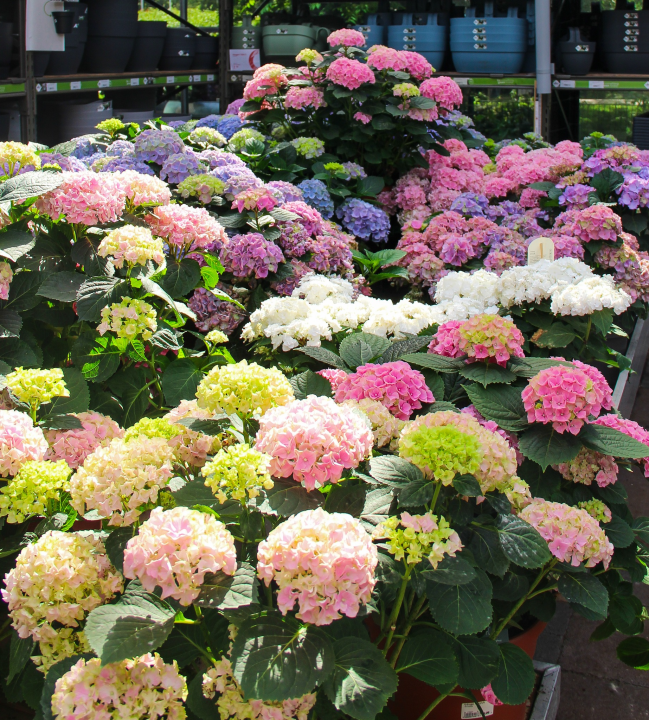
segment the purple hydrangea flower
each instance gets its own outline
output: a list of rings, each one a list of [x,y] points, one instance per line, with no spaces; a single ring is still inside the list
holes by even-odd
[[[588,199],[590,194],[594,192],[594,188],[590,186],[582,184],[576,184],[574,185],[565,187],[561,195],[558,200],[560,205],[566,205],[570,208],[575,208],[579,209],[588,207],[589,201]]]
[[[173,184],[177,184],[181,182],[191,175],[193,175],[204,172],[206,168],[201,164],[197,155],[190,151],[169,156],[164,162],[161,169],[160,174],[161,179]]]
[[[132,170],[141,174],[150,175],[156,175],[150,167],[150,166],[145,163],[138,160],[134,157],[126,156],[121,157],[113,157],[101,167],[100,172],[122,172],[128,170]]]
[[[71,139],[75,142],[75,149],[69,154],[73,157],[81,159],[94,155],[103,145],[98,144],[94,139],[84,136]]]
[[[167,126],[175,130],[180,127],[186,124],[187,123],[183,120],[170,120],[172,121],[168,121]]]
[[[329,219],[333,216],[334,210],[334,204],[326,186],[321,180],[313,179],[309,179],[301,182],[297,187],[302,191],[304,202],[319,211],[323,218]]]
[[[228,105],[225,112],[226,115],[237,115],[245,101],[244,97],[239,99],[235,100]]]
[[[80,160],[73,156],[64,156],[58,153],[53,153],[45,152],[40,154],[41,163],[45,164],[49,163],[58,165],[63,171],[76,172],[86,171],[87,169],[86,165]]]
[[[106,157],[105,152],[96,152],[88,156],[84,156],[81,160],[86,166],[86,168],[90,168],[95,161]]]
[[[266,278],[269,273],[276,273],[279,263],[284,262],[284,257],[280,248],[273,242],[265,239],[260,233],[248,233],[244,235],[235,235],[224,249],[221,258],[225,270],[232,273],[236,278]]]
[[[188,306],[196,315],[195,326],[202,332],[208,332],[213,329],[217,329],[229,336],[246,318],[246,313],[234,304],[230,302],[217,299],[209,290],[198,287],[188,301]],[[232,289],[220,284],[217,287],[232,296]]]
[[[246,165],[228,165],[223,167],[218,167],[210,173],[225,183],[225,194],[228,199],[232,199],[239,193],[252,188],[259,188],[263,187],[263,182],[258,178],[254,174]]]
[[[640,207],[646,207],[649,203],[649,182],[647,169],[644,169],[637,173],[628,173],[624,174],[624,183],[618,187],[616,191],[619,196],[619,204],[634,210]]]
[[[364,240],[373,240],[377,242],[387,242],[390,226],[389,216],[383,210],[357,198],[351,198],[337,209],[336,216],[341,219],[343,226],[353,234]]]
[[[266,185],[273,193],[280,203],[299,201],[303,201],[303,194],[301,190],[291,183],[283,181],[269,181]]]
[[[485,210],[489,205],[489,199],[485,196],[470,192],[466,192],[459,195],[453,202],[450,207],[451,210],[470,217],[485,216]]]
[[[149,129],[141,133],[137,138],[135,142],[135,152],[139,160],[150,162],[155,162],[161,165],[169,156],[185,152],[185,147],[183,142],[177,134],[172,130],[166,129],[161,130]]]
[[[225,115],[219,122],[216,129],[228,140],[237,132],[242,128],[244,123],[242,121],[237,115],[230,115],[232,116]]]
[[[233,166],[245,166],[245,164],[237,155],[219,150],[210,149],[199,152],[198,156],[202,161],[207,162],[212,170],[218,167]]]
[[[202,118],[196,123],[195,128],[208,127],[213,129],[217,129],[218,124],[221,120],[223,116],[215,114],[211,114]]]
[[[342,164],[344,168],[349,175],[349,179],[361,178],[366,178],[367,174],[362,166],[356,163],[352,162],[346,162]]]
[[[106,155],[122,157],[127,156],[132,156],[135,154],[135,150],[134,146],[131,142],[123,140],[117,140],[106,148]]]
[[[455,234],[451,234],[446,237],[439,254],[441,259],[446,263],[457,266],[461,266],[476,255],[476,249],[472,244],[469,239],[463,236]]]

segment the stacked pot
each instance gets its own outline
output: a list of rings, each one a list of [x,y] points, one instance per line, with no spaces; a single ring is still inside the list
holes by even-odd
[[[409,13],[394,13],[394,22],[387,29],[388,46],[395,49],[413,51],[423,55],[436,69],[441,67],[447,47],[447,39],[448,21],[445,15],[434,13],[413,14]]]
[[[630,12],[620,10],[602,12],[602,17],[600,45],[608,71],[613,73],[636,74],[644,74],[649,73],[649,10]]]
[[[130,59],[138,32],[138,0],[88,0],[89,11],[88,38],[83,63],[83,71],[91,73],[123,73]]]

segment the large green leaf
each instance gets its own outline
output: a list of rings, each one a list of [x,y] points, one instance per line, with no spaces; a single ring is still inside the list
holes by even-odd
[[[609,596],[605,586],[594,576],[587,572],[579,572],[575,573],[564,573],[559,577],[558,587],[559,591],[568,601],[582,606],[602,617],[606,617],[609,603]]]
[[[459,664],[459,684],[463,687],[469,689],[480,689],[489,684],[497,674],[500,661],[500,651],[497,643],[489,638],[472,636],[461,636],[456,638],[448,638],[451,644]]]
[[[631,635],[640,634],[643,630],[643,624],[642,617],[644,608],[641,600],[637,597],[633,595],[626,596],[616,593],[609,598],[609,619],[615,629],[626,635]]]
[[[33,367],[41,365],[37,356],[31,346],[22,340],[11,338],[0,338],[0,360],[12,368],[19,367]]]
[[[617,657],[624,663],[639,670],[649,670],[649,641],[641,637],[629,637],[622,641],[617,648]]]
[[[209,487],[205,485],[202,478],[198,478],[188,482],[181,488],[172,492],[176,504],[185,507],[192,507],[200,505],[209,507],[215,510],[220,517],[233,517],[238,516],[241,512],[241,504],[237,501],[227,501],[225,504],[221,505]]]
[[[547,329],[542,329],[539,334],[533,341],[538,347],[553,348],[563,348],[570,344],[577,336],[573,329],[565,323],[561,322],[555,322]]]
[[[390,513],[390,508],[394,499],[394,495],[392,491],[389,487],[383,487],[370,490],[367,492],[363,509],[360,516],[361,523],[370,534],[376,526],[387,519]]]
[[[347,365],[354,369],[370,362],[375,358],[383,354],[391,345],[390,341],[377,335],[362,333],[355,333],[345,337],[341,343],[339,349],[340,356]]]
[[[412,482],[401,489],[398,493],[398,501],[399,507],[417,507],[429,504],[433,497],[435,489],[435,483],[431,481],[423,480]]]
[[[197,261],[191,258],[185,258],[179,264],[175,259],[167,258],[167,264],[166,273],[161,283],[162,288],[173,298],[182,298],[188,295],[188,293],[196,287],[201,278],[200,267]]]
[[[328,494],[325,503],[325,510],[328,512],[343,512],[358,518],[364,510],[368,487],[365,485],[348,485],[344,483],[334,485]]]
[[[370,475],[381,484],[397,488],[402,488],[408,485],[412,482],[422,481],[424,477],[420,470],[414,465],[403,459],[398,457],[385,455],[372,458],[370,461]]]
[[[522,649],[511,643],[503,643],[499,644],[500,660],[497,676],[491,682],[492,688],[499,700],[508,705],[518,705],[525,702],[533,690],[536,677],[532,660]]]
[[[156,651],[160,654],[164,661],[170,664],[175,660],[178,664],[180,669],[194,662],[201,654],[201,648],[205,649],[205,639],[201,625],[176,624],[170,635],[162,646]]]
[[[410,353],[415,353],[430,343],[431,336],[419,336],[406,339],[401,341],[393,342],[375,362],[381,364],[395,361]]]
[[[534,377],[542,370],[559,365],[571,367],[573,365],[569,362],[547,358],[535,358],[528,357],[524,358],[512,358],[509,364],[511,369],[517,376],[529,378]]]
[[[325,378],[310,370],[306,371],[294,376],[289,380],[294,392],[296,399],[304,399],[309,395],[332,397],[332,390],[331,383]]]
[[[19,313],[11,310],[0,310],[0,337],[10,337],[17,338],[20,334],[23,323],[22,318]]]
[[[74,302],[81,287],[88,278],[81,273],[65,271],[60,271],[53,274],[46,278],[40,286],[37,294],[46,298],[66,302]]]
[[[474,533],[468,546],[473,553],[480,567],[492,574],[503,578],[509,567],[509,561],[503,550],[500,541],[499,535],[494,527],[493,530],[479,527],[473,527]]]
[[[108,381],[109,388],[120,397],[124,411],[123,426],[128,427],[136,422],[144,416],[149,405],[149,391],[147,387],[147,374],[143,367],[130,366],[115,373]]]
[[[41,284],[46,277],[45,273],[39,272],[22,271],[14,275],[10,286],[8,299],[2,303],[3,307],[20,312],[35,308],[43,299],[36,294]]]
[[[397,673],[404,672],[432,686],[436,686],[458,682],[459,668],[453,651],[442,633],[431,629],[423,629],[408,638],[399,656],[396,668]]]
[[[520,388],[510,386],[484,387],[474,384],[466,387],[465,389],[469,398],[477,410],[488,420],[496,422],[502,429],[512,432],[519,432],[528,426],[527,417],[522,400]]]
[[[549,466],[568,462],[576,457],[581,447],[581,442],[575,436],[568,432],[560,434],[555,431],[550,424],[545,425],[535,425],[520,435],[519,440],[519,449],[524,456],[540,465],[544,469]]]
[[[325,682],[324,689],[327,696],[337,709],[356,720],[374,720],[384,707],[397,688],[397,675],[374,644],[358,638],[348,637],[334,642],[335,666],[331,675]]]
[[[637,517],[633,523],[632,528],[638,541],[649,548],[649,517]]]
[[[630,546],[634,541],[635,537],[630,525],[624,520],[617,515],[613,515],[610,521],[602,526],[608,538],[616,548],[625,548]]]
[[[587,448],[609,455],[621,458],[637,459],[649,456],[649,447],[634,438],[613,428],[595,424],[586,424],[581,430],[579,438]]]
[[[29,660],[35,644],[31,637],[25,638],[20,638],[14,629],[11,634],[11,638],[9,650],[9,671],[6,680],[8,684],[11,680],[21,672]]]
[[[48,411],[48,415],[63,415],[71,413],[87,412],[89,405],[90,397],[88,385],[82,373],[77,368],[67,367],[62,370],[65,383],[69,393],[69,397],[56,397],[51,401]]]
[[[407,362],[412,365],[429,368],[437,372],[448,373],[454,373],[464,367],[463,361],[461,361],[430,353],[412,353],[403,355],[400,359]]]
[[[333,650],[325,635],[314,626],[302,624],[290,616],[284,617],[274,613],[263,616],[250,618],[240,625],[232,648],[231,657],[234,677],[240,684],[246,698],[272,701],[280,701],[299,697],[314,690],[332,672],[334,661]]]
[[[83,374],[86,379],[92,382],[105,382],[119,369],[122,352],[111,335],[102,336],[88,332],[80,335],[71,350],[71,357],[76,366]]]
[[[464,366],[460,371],[461,376],[480,384],[485,387],[492,384],[498,384],[509,383],[516,379],[516,376],[509,370],[496,364],[490,363],[476,362]]]
[[[76,301],[76,310],[80,320],[92,322],[98,322],[101,318],[101,310],[112,303],[117,302],[127,293],[130,286],[127,282],[116,278],[96,277],[85,281],[78,291]]]
[[[104,544],[108,557],[115,568],[123,573],[124,552],[128,542],[135,534],[133,527],[122,527],[113,529],[105,540]]]
[[[437,583],[452,585],[461,585],[473,581],[477,576],[476,571],[466,560],[458,556],[453,557],[446,555],[436,569],[429,568],[421,571],[421,576],[425,579],[429,579]]]
[[[201,587],[199,596],[194,600],[194,605],[223,609],[237,608],[251,603],[256,600],[258,582],[255,570],[249,563],[241,562],[234,575],[227,575],[223,571],[213,574],[207,574]]]
[[[190,358],[181,358],[173,362],[167,367],[162,376],[161,382],[166,401],[168,405],[173,407],[178,405],[183,400],[189,400],[194,398],[199,384],[203,377],[203,373],[194,363]]]
[[[473,634],[484,630],[492,620],[492,586],[486,574],[480,570],[476,570],[476,578],[460,585],[451,585],[435,582],[426,577],[426,592],[429,602],[429,608],[434,619],[442,628],[454,634]]]
[[[517,565],[527,568],[539,568],[553,558],[546,542],[535,528],[523,520],[513,515],[499,515],[496,525],[502,549],[507,558]]]
[[[454,488],[460,495],[470,497],[480,497],[483,493],[482,489],[476,478],[473,475],[468,474],[464,475],[457,475],[453,480],[452,484]]]
[[[266,500],[260,507],[261,512],[271,511],[285,517],[307,510],[312,510],[324,505],[324,496],[318,492],[309,492],[299,483],[291,479],[275,478],[274,487],[266,492]]]
[[[321,347],[310,347],[309,346],[296,348],[296,351],[301,352],[316,360],[328,365],[341,369],[349,369],[344,361],[337,355],[331,351]]]
[[[5,202],[18,202],[33,198],[38,197],[60,186],[63,182],[64,178],[62,174],[58,172],[46,171],[30,171],[8,179],[0,185],[0,201]]]
[[[15,262],[33,249],[36,243],[36,239],[29,230],[23,229],[15,226],[11,226],[0,232],[0,256]]]

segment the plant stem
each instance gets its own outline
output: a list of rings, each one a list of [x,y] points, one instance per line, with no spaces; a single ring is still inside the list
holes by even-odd
[[[433,498],[431,502],[430,511],[432,513],[433,513],[441,490],[442,484],[439,480],[436,484],[436,486]]]
[[[581,356],[587,346],[592,327],[592,316],[589,316],[588,319],[587,329],[586,330],[583,341],[583,345],[579,353]]]
[[[423,713],[419,716],[418,720],[425,720],[428,716],[435,708],[439,704],[449,695],[451,695],[452,690],[441,695],[433,701]]]
[[[415,606],[413,611],[410,613],[403,631],[403,634],[400,640],[390,658],[390,664],[392,668],[395,668],[401,651],[410,632],[419,614],[427,599],[426,595],[423,595]]]
[[[388,634],[383,652],[384,656],[386,656],[390,648],[393,637],[396,630],[396,624],[401,608],[404,599],[412,568],[411,567],[407,567],[395,604],[388,620]]]

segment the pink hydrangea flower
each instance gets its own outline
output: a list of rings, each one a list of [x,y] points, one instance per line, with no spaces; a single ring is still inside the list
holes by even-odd
[[[284,262],[284,257],[280,248],[271,241],[267,240],[259,233],[249,233],[234,236],[224,251],[222,257],[224,268],[238,278],[246,278],[253,277],[258,279],[267,277],[269,272],[273,273],[277,271],[279,263]]]
[[[246,84],[243,94],[244,100],[258,100],[270,95],[276,95],[283,86],[287,85],[288,80],[284,72],[285,68],[281,65],[275,64],[266,64],[257,69],[253,74],[253,78]]]
[[[340,383],[335,394],[336,402],[341,403],[347,400],[359,400],[367,398],[381,402],[394,416],[402,420],[408,420],[414,411],[422,407],[422,403],[433,403],[434,399],[422,373],[410,367],[409,363],[398,361],[381,364],[369,363],[357,368],[356,372],[349,375]]]
[[[649,432],[636,422],[613,414],[607,414],[595,420],[595,424],[612,428],[621,432],[635,439],[649,447]],[[649,451],[647,457],[642,458],[645,477],[649,477]]]
[[[356,617],[361,607],[369,601],[375,584],[374,574],[378,560],[378,553],[370,535],[366,532],[359,521],[347,514],[328,513],[319,508],[295,514],[270,532],[267,539],[259,544],[257,570],[261,579],[268,585],[275,579],[281,589],[277,597],[279,610],[285,614],[298,604],[297,617],[305,622],[321,626],[329,624],[342,616]]]
[[[169,244],[185,252],[189,252],[205,248],[221,250],[228,243],[228,239],[224,229],[204,208],[196,208],[185,205],[168,205],[155,208],[152,213],[144,218],[155,235],[165,238]]]
[[[552,237],[555,251],[555,260],[564,257],[574,257],[583,260],[584,256],[584,248],[579,238],[567,235],[560,234]]]
[[[287,109],[302,110],[306,108],[311,108],[315,110],[326,106],[323,92],[313,87],[290,87],[284,99],[284,104]]]
[[[211,515],[184,507],[177,507],[164,511],[158,507],[153,510],[149,518],[140,527],[137,535],[128,541],[124,554],[124,576],[130,579],[138,578],[147,591],[153,592],[156,586],[162,589],[161,598],[172,597],[184,605],[190,605],[198,596],[206,574],[222,571],[228,575],[233,575],[237,566],[234,540],[224,525]]]
[[[576,457],[568,463],[563,463],[553,467],[567,480],[586,485],[591,485],[594,480],[600,488],[617,482],[619,469],[613,457],[583,447]]]
[[[407,65],[407,61],[398,50],[380,45],[374,45],[368,49],[367,65],[379,71],[384,70],[390,70],[401,71],[406,69]]]
[[[593,383],[597,393],[602,398],[601,405],[604,410],[611,410],[613,407],[612,390],[608,382],[602,373],[596,368],[579,360],[571,360],[572,365],[581,370],[588,376]],[[554,359],[563,360],[561,356]]]
[[[606,390],[598,383],[593,381],[589,375],[580,368],[559,365],[544,369],[531,379],[522,393],[522,397],[529,422],[550,423],[557,432],[562,433],[566,431],[576,435],[591,415],[597,417],[607,401]]]
[[[355,90],[365,83],[374,84],[376,80],[373,72],[368,66],[356,60],[343,57],[335,60],[331,63],[327,69],[326,76],[332,83],[345,87],[350,90]]]
[[[297,400],[268,411],[262,416],[255,444],[256,449],[271,455],[270,474],[279,477],[292,477],[310,490],[339,481],[345,468],[356,468],[371,452],[374,440],[371,428],[366,420],[348,407],[337,405],[331,398],[311,396],[303,400]]]
[[[48,449],[48,444],[40,427],[35,427],[30,417],[24,413],[14,410],[0,410],[0,476],[4,477],[16,475],[22,464],[28,460],[42,461]]]
[[[600,561],[607,569],[613,556],[614,548],[597,521],[586,510],[572,507],[565,504],[535,498],[518,514],[521,518],[535,527],[548,544],[550,552],[560,561],[569,563],[576,567],[585,561],[586,567],[595,567]]]
[[[458,321],[452,320],[440,325],[429,346],[428,352],[447,357],[454,358],[462,357],[465,354],[460,347],[460,338],[459,329],[463,326],[463,321]]]
[[[171,191],[166,183],[155,176],[142,174],[132,170],[127,170],[120,173],[113,174],[121,184],[126,194],[127,202],[134,208],[143,205],[168,205],[171,198]]]
[[[347,378],[347,374],[344,370],[332,369],[326,369],[318,371],[317,374],[322,376],[330,382],[333,392],[335,393],[340,384]]]
[[[372,116],[365,113],[360,112],[356,112],[353,117],[356,121],[360,122],[365,125],[367,125],[372,120]]]
[[[523,190],[519,199],[519,204],[525,208],[538,208],[540,205],[540,199],[548,196],[547,193],[543,191],[536,190],[529,188]]]
[[[332,47],[342,46],[345,47],[351,47],[353,46],[362,48],[365,44],[365,36],[361,32],[356,30],[344,28],[333,32],[327,37],[327,43]]]
[[[116,222],[123,215],[126,199],[126,192],[118,174],[87,172],[63,172],[64,180],[60,186],[40,197],[35,203],[35,208],[55,221],[63,215],[68,223],[90,225]]]
[[[277,199],[269,188],[263,187],[261,188],[253,188],[243,191],[235,196],[235,199],[232,205],[232,209],[236,209],[241,213],[244,209],[249,210],[256,210],[260,211],[264,210],[271,211],[277,206]]]
[[[458,266],[462,266],[470,259],[474,257],[478,254],[477,249],[468,237],[454,234],[449,234],[444,237],[440,253],[440,258],[446,263]]]
[[[124,432],[117,423],[110,418],[95,412],[83,412],[75,415],[83,427],[78,429],[64,430],[47,430],[45,434],[49,447],[45,458],[52,461],[65,460],[71,469],[75,469],[84,463],[85,458],[93,452],[97,447],[107,444],[115,437],[123,437]]]
[[[430,77],[434,70],[431,64],[419,53],[410,51],[400,51],[400,57],[404,60],[406,65],[405,70],[414,78],[418,80],[423,80]]]
[[[0,299],[7,300],[9,296],[9,289],[13,276],[13,272],[10,264],[3,261],[0,264]]]
[[[452,110],[462,104],[463,96],[460,88],[455,81],[448,77],[436,77],[428,79],[421,83],[420,90],[422,96],[435,100],[441,107],[447,110]]]
[[[504,705],[496,696],[492,688],[491,684],[490,684],[480,690],[483,700],[489,703],[495,707]]]
[[[592,240],[604,240],[615,242],[622,231],[621,219],[610,207],[603,205],[594,205],[580,210],[569,210],[559,215],[555,224],[555,228],[566,234],[572,235],[587,243]]]
[[[516,185],[511,179],[495,175],[491,175],[486,179],[483,190],[485,196],[489,198],[504,198],[511,192],[515,191]]]

